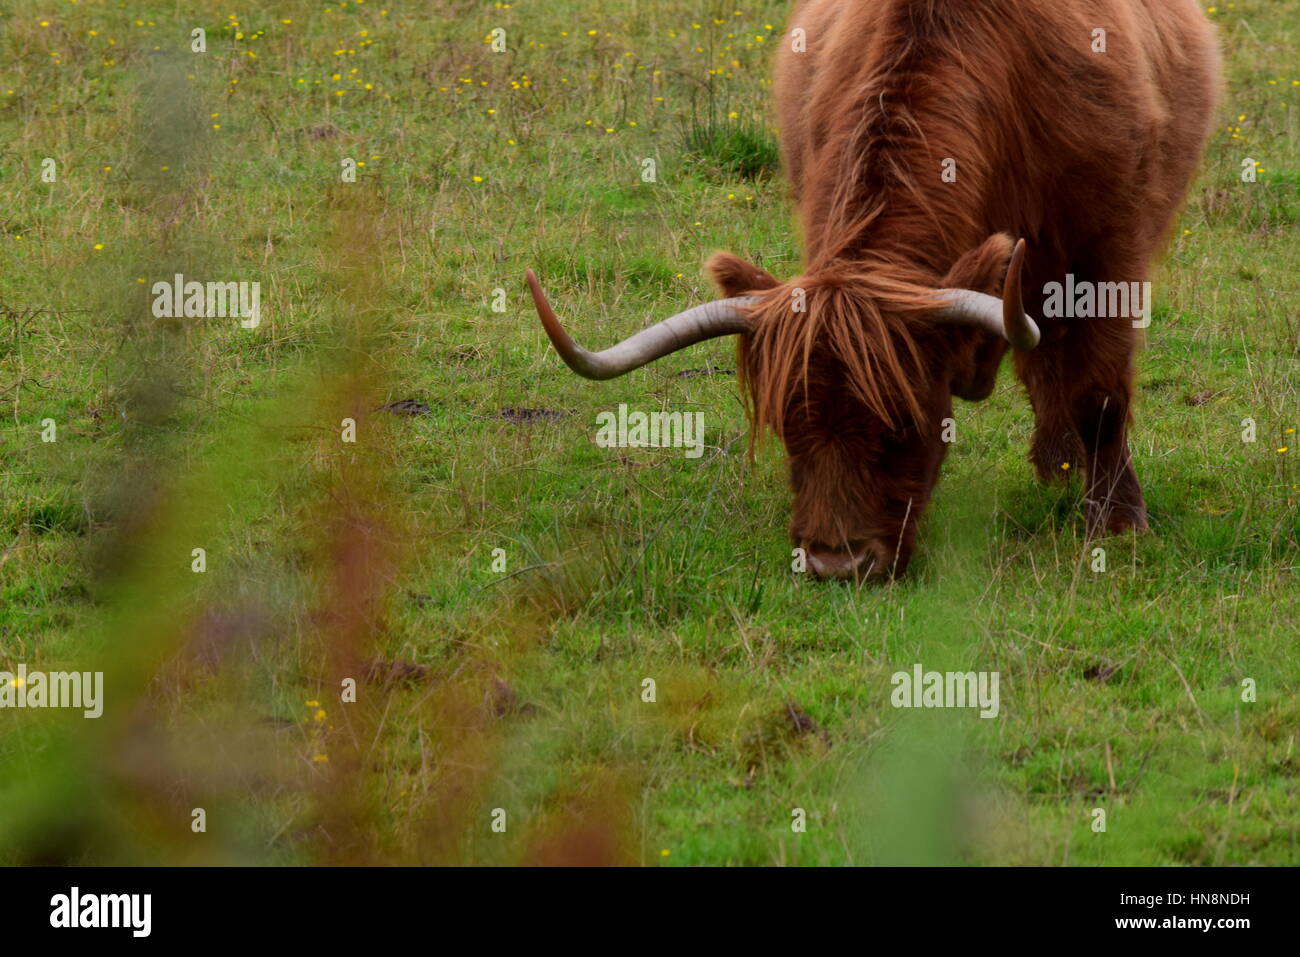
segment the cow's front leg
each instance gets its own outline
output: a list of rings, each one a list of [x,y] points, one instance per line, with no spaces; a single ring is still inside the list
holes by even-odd
[[[1081,474],[1084,487],[1087,531],[1090,536],[1148,528],[1145,504],[1133,466],[1127,440],[1132,392],[1132,333],[1113,326],[1107,330],[1076,320],[1079,324],[1048,332],[1037,350],[1016,355],[1017,370],[1026,387],[1035,413],[1035,429],[1029,456],[1041,481],[1050,482]]]
[[[1029,455],[1039,481],[1047,484],[1063,482],[1069,477],[1071,469],[1082,469],[1083,453],[1075,422],[1065,398],[1070,393],[1066,374],[1062,341],[1049,332],[1043,343],[1033,352],[1016,354],[1015,360],[1018,374],[1026,389],[1034,415],[1035,424]]]
[[[1131,380],[1127,378],[1122,382],[1105,387],[1091,386],[1075,394],[1072,407],[1077,432],[1082,446],[1087,528],[1089,536],[1121,533],[1131,529],[1140,532],[1148,529],[1146,506],[1135,471],[1127,439],[1131,400]]]

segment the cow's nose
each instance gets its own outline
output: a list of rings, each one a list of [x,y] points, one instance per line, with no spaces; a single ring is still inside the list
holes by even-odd
[[[807,556],[809,569],[817,579],[863,580],[883,573],[883,569],[879,568],[875,551],[866,543],[843,548],[833,548],[815,544],[807,544],[803,546]]]

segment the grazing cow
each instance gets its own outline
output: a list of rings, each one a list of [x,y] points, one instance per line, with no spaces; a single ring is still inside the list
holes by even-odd
[[[775,90],[783,161],[798,207],[805,253],[803,274],[785,283],[731,254],[717,253],[708,267],[727,298],[689,309],[599,354],[581,349],[564,332],[530,270],[528,280],[545,329],[564,361],[587,378],[609,379],[702,339],[738,333],[740,369],[754,435],[769,427],[785,444],[794,496],[791,532],[817,577],[866,579],[902,573],[945,452],[940,423],[952,413],[952,396],[976,401],[988,397],[1008,346],[1036,417],[1030,459],[1044,482],[1083,471],[1088,534],[1146,530],[1146,508],[1127,445],[1137,337],[1133,315],[1047,319],[1040,308],[1050,284],[1142,283],[1173,223],[1206,142],[1219,91],[1219,61],[1212,29],[1193,0],[805,0],[795,9],[777,66]],[[1022,288],[1040,321],[1025,315]]]

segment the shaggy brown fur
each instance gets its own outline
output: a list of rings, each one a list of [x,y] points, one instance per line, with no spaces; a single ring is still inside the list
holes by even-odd
[[[1209,132],[1218,89],[1218,57],[1211,29],[1193,0],[805,0],[794,10],[778,64],[775,87],[784,161],[798,205],[806,252],[803,274],[784,284],[733,255],[718,254],[709,265],[726,295],[758,294],[754,333],[741,337],[741,366],[756,434],[769,427],[786,443],[795,495],[792,536],[811,551],[818,574],[860,577],[902,572],[942,459],[941,420],[951,414],[951,398],[984,399],[991,391],[1006,344],[985,332],[933,322],[934,289],[959,286],[998,294],[1015,236],[1029,242],[1023,277],[1026,310],[1037,319],[1044,285],[1052,281],[1141,282],[1172,224]],[[1041,320],[1043,343],[1015,360],[1037,418],[1031,457],[1043,480],[1061,477],[1066,462],[1085,471],[1089,530],[1145,529],[1146,511],[1127,447],[1136,334],[1128,318]],[[806,53],[790,48],[795,27],[807,35]],[[956,161],[956,182],[941,181],[946,159]],[[1106,53],[1092,51],[1096,29],[1105,30]]]

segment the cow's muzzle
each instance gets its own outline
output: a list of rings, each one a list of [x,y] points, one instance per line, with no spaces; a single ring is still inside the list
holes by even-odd
[[[902,573],[906,565],[905,556],[895,556],[893,549],[876,542],[859,542],[840,547],[830,547],[814,543],[803,543],[809,572],[816,578],[823,580],[842,580],[862,582],[882,580]]]

